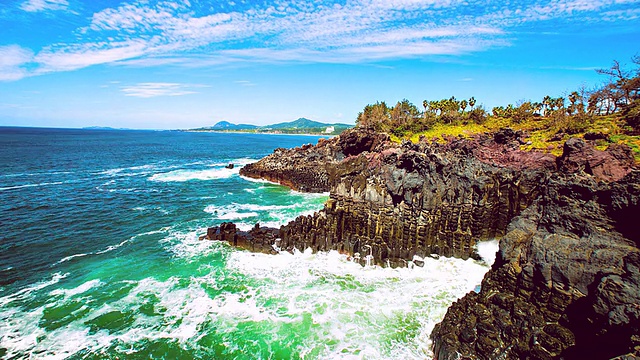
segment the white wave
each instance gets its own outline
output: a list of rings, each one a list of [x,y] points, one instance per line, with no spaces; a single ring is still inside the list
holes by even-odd
[[[127,239],[117,244],[109,246],[103,250],[96,252],[97,255],[106,253],[117,249],[123,246],[128,243],[131,239]]]
[[[171,211],[170,211],[158,206],[159,207],[152,207],[140,206],[142,207],[136,207],[131,209],[134,211],[138,211],[142,212],[149,211],[157,211],[165,215],[167,215],[171,213]]]
[[[67,297],[72,297],[84,293],[92,288],[97,287],[103,284],[99,279],[93,279],[95,280],[90,280],[74,288],[70,289],[56,289],[50,292],[50,295],[54,296],[59,295],[63,295]]]
[[[476,249],[479,256],[491,267],[495,261],[497,253],[499,249],[499,242],[496,238],[492,240],[484,241],[476,243]]]
[[[193,170],[176,170],[164,173],[155,174],[148,178],[150,181],[167,182],[182,182],[194,180],[212,180],[229,178],[238,173],[238,169],[216,168],[215,169]]]
[[[276,299],[284,295],[288,300],[283,300],[279,308],[260,308],[247,314],[258,313],[253,322],[265,317],[285,321],[310,313],[319,338],[325,343],[333,342],[320,357],[326,359],[350,357],[379,359],[386,358],[420,359],[431,357],[429,335],[435,325],[443,318],[450,303],[472,290],[482,279],[488,268],[470,260],[444,259],[438,260],[426,258],[424,268],[404,269],[381,268],[376,266],[364,268],[336,252],[313,254],[309,251],[293,255],[286,253],[275,256],[237,252],[232,253],[228,261],[228,266],[257,279],[265,279],[265,285],[255,292],[258,297]],[[419,326],[414,341],[393,343],[391,350],[381,345],[382,341],[376,341],[376,335],[391,334],[405,330],[396,326]],[[237,304],[245,307],[253,304]]]
[[[42,183],[30,184],[11,186],[7,187],[0,187],[0,191],[12,190],[17,189],[35,187],[47,186],[52,185],[59,185],[67,183],[65,182],[46,182]]]
[[[259,211],[271,211],[288,209],[292,209],[297,207],[304,206],[304,204],[279,205],[268,205],[248,204],[237,204],[238,208],[242,210]]]
[[[257,179],[240,175],[240,178],[247,181],[257,183],[264,183],[281,186],[285,187],[282,185],[281,184],[276,182],[270,181],[263,179]]]
[[[204,241],[199,240],[199,236],[204,233],[206,233],[206,229],[199,230],[185,232],[177,231],[170,231],[167,236],[160,240],[161,244],[165,245],[167,250],[174,254],[178,258],[186,259],[191,262],[196,261],[201,258],[215,252],[219,252],[219,246],[224,244],[220,242]]]
[[[5,178],[18,177],[28,177],[39,176],[62,175],[71,174],[74,172],[66,171],[62,171],[51,170],[47,171],[34,173],[24,173],[4,174],[0,174],[0,178],[7,177]]]
[[[0,308],[14,301],[18,300],[22,300],[30,296],[34,292],[55,284],[69,275],[69,273],[62,274],[60,273],[54,273],[50,280],[42,281],[31,285],[22,289],[17,292],[4,297],[0,297]]]
[[[64,305],[66,301],[83,301],[88,291],[103,284],[96,278],[74,288],[51,291],[52,295],[65,295],[37,308],[1,308],[0,346],[6,348],[8,357],[29,353],[48,358],[66,358],[83,349],[98,354],[115,344],[122,344],[123,351],[142,341],[178,341],[185,349],[196,348],[201,337],[213,333],[229,341],[229,347],[239,346],[233,342],[242,324],[253,323],[260,327],[265,338],[282,339],[290,328],[289,324],[312,320],[304,339],[294,341],[303,358],[311,357],[322,359],[352,358],[383,359],[423,359],[432,357],[428,336],[436,323],[441,320],[450,304],[478,284],[488,268],[471,260],[441,259],[426,258],[424,268],[393,269],[374,266],[362,267],[336,252],[312,254],[309,250],[294,255],[286,253],[274,256],[238,251],[218,242],[198,241],[195,232],[170,234],[165,241],[171,244],[180,244],[189,252],[211,251],[226,254],[225,270],[206,272],[207,264],[202,264],[197,275],[175,276],[163,281],[150,277],[137,281],[130,281],[134,286],[123,298],[89,309],[85,315],[58,329],[49,330],[39,327],[44,309]],[[165,309],[150,317],[138,312],[128,327],[118,331],[104,331],[90,332],[86,322],[113,311],[130,313],[140,308],[150,297],[157,299],[153,309]],[[407,333],[404,339],[394,340],[399,333]],[[206,288],[216,290],[215,294],[207,293]]]
[[[159,164],[146,164],[146,165],[118,168],[109,169],[93,173],[96,175],[115,176],[135,176],[147,174],[151,172],[160,168],[167,168],[167,166],[162,166]]]
[[[59,264],[60,264],[71,260],[75,258],[84,257],[90,254],[86,253],[79,253],[81,254],[76,254],[69,256],[63,258],[56,263]]]

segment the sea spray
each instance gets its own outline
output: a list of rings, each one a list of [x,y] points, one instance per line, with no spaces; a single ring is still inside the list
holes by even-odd
[[[499,249],[499,241],[496,239],[491,239],[493,240],[481,241],[476,244],[476,249],[479,256],[490,266],[494,263],[496,258],[496,254]]]

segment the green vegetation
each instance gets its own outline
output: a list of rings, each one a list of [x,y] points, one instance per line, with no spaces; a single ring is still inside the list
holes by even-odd
[[[636,154],[636,159],[640,161],[640,56],[636,56],[631,59],[636,66],[634,71],[623,70],[619,62],[615,61],[610,69],[597,70],[599,74],[608,75],[608,82],[600,88],[592,90],[580,89],[562,97],[545,96],[540,102],[523,101],[515,105],[499,106],[495,107],[489,112],[481,106],[476,106],[477,102],[475,98],[458,100],[454,97],[435,101],[423,100],[422,105],[424,111],[405,99],[390,107],[384,101],[368,105],[358,114],[357,127],[369,127],[391,134],[392,138],[397,141],[408,139],[415,142],[421,137],[441,142],[452,137],[468,137],[474,134],[492,131],[507,127],[524,131],[528,137],[528,143],[522,146],[523,150],[550,152],[559,155],[562,151],[562,144],[570,137],[579,137],[588,134],[600,139],[596,141],[597,148],[604,149],[612,142],[630,145]]]

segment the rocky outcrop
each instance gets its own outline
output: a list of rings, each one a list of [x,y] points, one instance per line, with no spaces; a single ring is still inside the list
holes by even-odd
[[[356,129],[328,141],[294,150],[280,150],[245,172],[292,186],[297,189],[330,190],[330,197],[323,210],[313,215],[301,217],[279,229],[254,228],[250,233],[238,232],[228,224],[211,230],[209,238],[226,240],[254,251],[272,252],[275,247],[286,250],[311,248],[315,251],[337,250],[351,255],[362,263],[401,266],[433,254],[463,258],[474,257],[476,241],[496,237],[501,238],[500,251],[496,262],[485,278],[480,293],[470,293],[454,304],[431,335],[437,359],[606,358],[640,351],[639,232],[634,222],[640,214],[640,176],[628,147],[613,145],[606,151],[598,151],[582,140],[572,139],[565,144],[563,156],[557,158],[548,154],[519,151],[524,134],[508,130],[464,140],[451,138],[446,144],[430,143],[424,139],[417,143],[390,144],[385,137]],[[307,159],[314,165],[304,168]]]
[[[252,178],[263,179],[284,185],[298,191],[311,192],[328,192],[331,186],[327,168],[341,161],[347,157],[370,151],[379,151],[385,146],[389,146],[389,135],[378,133],[369,129],[360,129],[360,131],[346,131],[341,136],[332,138],[328,140],[320,139],[317,145],[313,146],[309,144],[293,149],[278,148],[270,155],[253,164],[249,164],[240,169],[240,175]]]
[[[540,198],[509,224],[509,232],[502,238],[496,263],[484,279],[480,293],[470,293],[450,307],[442,323],[436,326],[432,334],[435,354],[439,360],[467,358],[492,359],[551,359],[555,358],[590,359],[606,359],[640,351],[640,232],[630,229],[630,216],[640,216],[640,172],[634,171],[616,183],[599,183],[589,176],[551,178]]]
[[[581,139],[577,138],[572,138],[565,142],[562,156],[558,160],[559,170],[562,172],[575,173],[581,171],[594,177],[599,180],[614,181],[620,180],[627,174],[634,165],[634,159],[631,148],[627,146],[618,144],[613,144],[608,147],[606,151],[599,151],[594,148]]]

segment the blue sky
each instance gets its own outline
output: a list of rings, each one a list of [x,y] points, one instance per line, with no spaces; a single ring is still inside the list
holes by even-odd
[[[628,64],[631,57],[640,52],[640,0],[559,0],[555,1],[399,0],[310,1],[306,0],[252,1],[215,1],[15,0],[0,0],[0,125],[71,127],[98,126],[157,129],[188,128],[211,125],[222,120],[238,123],[269,124],[304,117],[319,121],[352,123],[364,105],[382,100],[391,103],[406,98],[418,105],[425,99],[474,97],[487,108],[525,100],[540,100],[544,95],[561,96],[582,86],[591,88],[607,80],[593,70],[610,66],[614,58]]]

